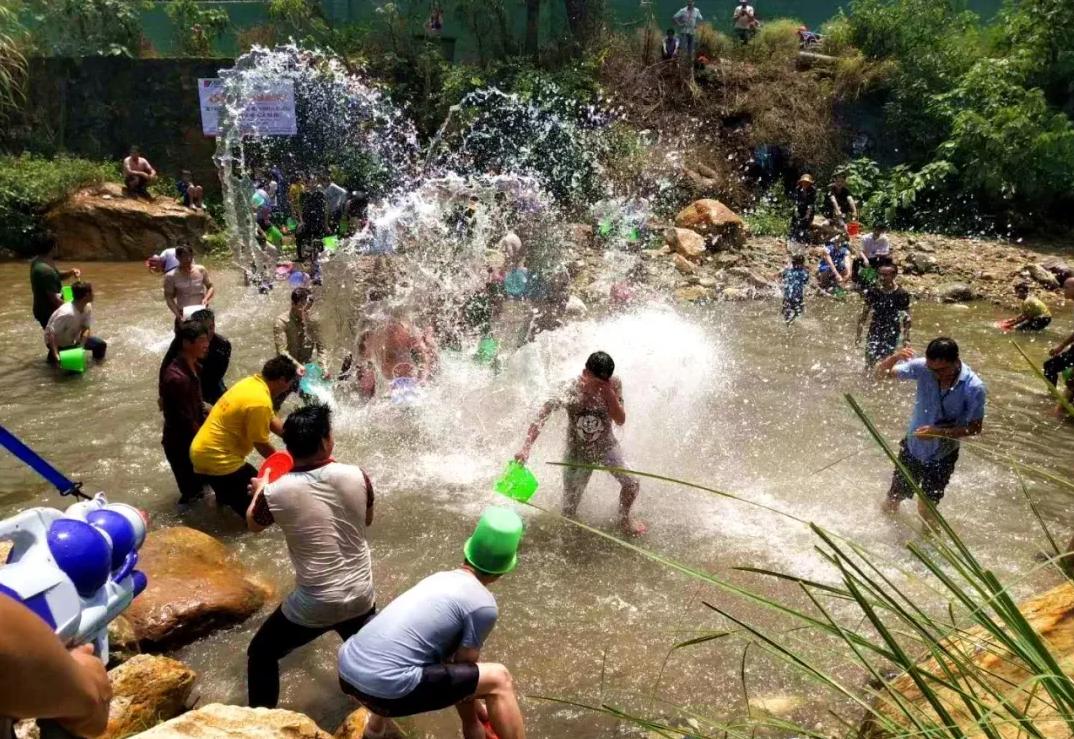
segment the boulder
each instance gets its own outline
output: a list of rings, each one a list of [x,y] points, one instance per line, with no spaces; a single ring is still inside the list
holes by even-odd
[[[938,262],[934,256],[921,252],[912,252],[906,255],[904,266],[908,273],[920,275],[940,272]]]
[[[59,257],[64,260],[142,260],[155,253],[184,242],[197,247],[212,221],[205,212],[192,210],[177,203],[173,198],[160,196],[151,202],[125,196],[119,184],[108,183],[77,192],[51,209],[45,216],[46,226],[55,234]]]
[[[697,260],[706,252],[705,240],[701,235],[689,229],[676,227],[665,230],[665,240],[674,252],[680,254],[688,259]]]
[[[774,287],[774,284],[756,275],[748,268],[740,266],[735,266],[727,270],[729,274],[733,275],[744,281],[749,285],[760,288],[765,289]]]
[[[332,735],[320,729],[314,721],[303,714],[281,709],[252,708],[219,704],[209,704],[197,710],[188,712],[136,735],[140,739],[171,739],[223,737],[242,737],[246,739],[333,739]]]
[[[369,716],[369,712],[366,708],[362,707],[349,714],[333,735],[334,739],[362,739]],[[394,724],[389,721],[389,726],[394,728]]]
[[[717,249],[740,246],[744,243],[747,233],[745,221],[718,200],[710,199],[699,199],[680,211],[676,216],[675,225],[679,228],[687,228],[708,237]]]
[[[695,190],[701,193],[714,191],[718,189],[720,183],[716,178],[708,177],[693,169],[684,166],[682,171],[689,185]]]
[[[973,290],[968,284],[959,282],[950,282],[939,285],[936,289],[936,294],[942,302],[949,303],[954,303],[974,300],[976,296]]]
[[[961,690],[971,690],[989,705],[996,705],[989,692],[994,690],[1032,719],[1038,731],[1047,737],[1070,737],[1066,714],[1058,714],[1046,690],[1028,680],[1029,676],[1016,659],[1005,658],[1005,648],[997,644],[981,626],[974,626],[952,638],[954,647],[981,670],[975,674],[989,683],[988,689],[961,681]],[[1074,670],[1074,584],[1066,582],[1053,589],[1020,604],[1019,609],[1036,632],[1043,638],[1058,661],[1061,671],[1069,676]],[[951,690],[934,684],[941,701],[967,737],[983,737],[963,701]],[[915,708],[923,719],[939,724],[939,720],[928,702],[908,675],[902,674],[890,681],[889,686]],[[900,725],[905,725],[908,733],[913,729],[890,698],[879,698],[874,705],[878,712]],[[992,725],[1001,736],[1012,738],[1029,734],[1005,713]],[[865,722],[859,736],[875,738],[892,736],[874,718]],[[935,660],[930,658],[922,663],[924,673],[943,674]],[[952,736],[963,733],[952,730],[944,734]]]
[[[185,711],[195,680],[195,673],[182,663],[166,657],[151,655],[138,655],[108,672],[114,695],[110,704],[108,726],[102,737],[109,739],[125,737],[173,718]]]
[[[1027,276],[1042,286],[1049,289],[1055,289],[1059,287],[1058,281],[1055,275],[1043,266],[1036,263],[1029,263],[1023,270]]]
[[[713,290],[697,285],[690,285],[692,286],[683,287],[676,289],[674,293],[676,299],[683,302],[697,302],[711,299],[714,295]]]
[[[676,253],[673,260],[675,268],[681,273],[689,275],[695,273],[699,267],[680,254]]]
[[[216,629],[241,622],[259,610],[271,593],[270,589],[253,578],[242,564],[224,544],[209,535],[188,527],[171,527],[151,532],[140,552],[140,567],[148,576],[148,587],[134,601],[125,614],[142,646],[159,648],[185,643]]]
[[[594,230],[592,225],[577,223],[570,223],[566,225],[567,235],[567,241],[580,247],[585,248],[591,247],[594,242]]]
[[[752,299],[753,295],[751,289],[738,287],[728,287],[723,289],[720,296],[722,300],[731,301],[744,301]]]
[[[125,616],[121,615],[114,619],[108,626],[109,652],[109,665],[114,667],[127,661],[141,652],[138,637],[131,622]]]

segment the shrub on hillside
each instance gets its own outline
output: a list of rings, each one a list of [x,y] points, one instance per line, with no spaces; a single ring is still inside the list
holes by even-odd
[[[745,51],[748,57],[758,61],[774,63],[788,63],[796,59],[799,49],[799,42],[797,30],[801,23],[793,19],[780,18],[763,23],[754,37],[745,47]]]
[[[729,56],[736,45],[731,38],[717,30],[709,23],[702,23],[697,27],[696,34],[697,51],[710,59],[714,60]]]
[[[23,155],[19,156],[0,156],[0,246],[11,249],[20,254],[29,254],[36,243],[45,238],[42,217],[49,208],[80,188],[119,178],[118,166],[113,163],[105,163],[64,156],[49,159]]]

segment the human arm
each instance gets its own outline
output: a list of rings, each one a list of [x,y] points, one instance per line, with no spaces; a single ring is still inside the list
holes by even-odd
[[[876,366],[876,377],[879,379],[899,379],[899,375],[896,367],[903,362],[908,362],[914,358],[915,354],[913,350],[907,345],[900,349],[890,356],[880,361]]]
[[[278,317],[273,325],[273,336],[276,353],[287,357],[297,364],[297,360],[288,352],[287,329],[287,317]]]
[[[269,423],[269,430],[278,437],[282,438],[283,430],[283,421],[279,417],[274,415]]]
[[[215,288],[211,280],[207,269],[202,268],[203,276],[203,284],[206,288],[206,292],[202,302],[202,306],[208,306],[215,295]]]
[[[536,419],[529,428],[526,439],[520,451],[515,455],[515,459],[523,464],[527,461],[533,445],[538,437],[543,427],[553,412],[562,406],[562,402],[558,398],[547,401],[541,408]]]
[[[609,415],[617,425],[623,425],[626,421],[626,415],[622,395],[622,387],[618,377],[607,381],[604,381],[600,387]]]
[[[68,651],[43,620],[24,606],[5,596],[0,596],[0,621],[4,626],[0,631],[0,674],[18,678],[5,680],[0,692],[0,715],[16,718],[55,719],[70,732],[80,736],[96,736],[106,729],[112,689],[103,663],[92,654],[92,646],[86,645]]]
[[[855,344],[861,342],[863,330],[868,321],[868,319],[872,309],[867,297],[864,301],[863,308],[856,326]]]
[[[66,280],[72,278],[77,279],[81,277],[81,273],[80,269],[76,268],[71,268],[71,269],[59,272],[61,280]]]
[[[255,533],[262,531],[275,523],[264,494],[267,483],[266,478],[254,478],[251,482],[250,490],[251,494],[251,501],[246,512],[246,521],[248,530]]]
[[[840,279],[844,283],[850,280],[852,276],[852,271],[850,262],[849,253],[846,253],[840,261],[841,268],[836,274]]]
[[[367,473],[361,469],[366,492],[366,503],[365,526],[368,527],[373,524],[374,516],[374,509],[375,495],[373,485]]]
[[[1049,350],[1049,356],[1055,356],[1062,353],[1070,346],[1074,343],[1074,333],[1073,333],[1065,339],[1062,343]]]
[[[841,221],[844,220],[844,215],[838,201],[838,198],[834,192],[828,194],[827,198],[832,210],[833,215],[836,219]]]
[[[902,321],[901,344],[903,347],[907,347],[911,344],[910,335],[912,321],[908,308],[902,312]]]
[[[983,419],[979,419],[962,426],[943,427],[926,425],[915,429],[913,433],[916,438],[933,438],[940,437],[950,439],[957,439],[981,434],[983,426]]]
[[[59,350],[54,330],[47,328],[46,331],[46,340],[49,350],[50,357],[58,362]]]
[[[182,311],[179,307],[176,299],[177,293],[174,283],[174,270],[164,277],[163,290],[165,301],[169,309],[177,319],[182,319]]]
[[[848,195],[847,199],[849,207],[850,212],[851,220],[856,221],[858,217],[858,211],[856,202],[853,197]]]

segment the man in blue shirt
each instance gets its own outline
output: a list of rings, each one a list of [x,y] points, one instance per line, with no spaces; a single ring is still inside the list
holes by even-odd
[[[877,364],[877,377],[917,381],[917,395],[907,434],[900,446],[899,460],[930,500],[938,504],[953,473],[958,456],[960,438],[981,434],[986,402],[986,387],[978,376],[960,360],[958,344],[950,338],[941,337],[933,340],[927,346],[925,359],[915,358],[912,348],[905,347]],[[884,508],[887,513],[895,513],[903,500],[913,496],[913,486],[896,468]],[[918,511],[928,524],[932,521],[932,514],[922,500],[918,500]]]

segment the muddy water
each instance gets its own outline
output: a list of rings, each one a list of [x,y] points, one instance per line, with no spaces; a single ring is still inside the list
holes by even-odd
[[[405,414],[383,402],[365,408],[343,397],[337,416],[337,458],[365,466],[378,486],[377,518],[371,533],[378,593],[382,604],[425,575],[460,562],[462,542],[483,506],[496,501],[490,483],[519,444],[535,408],[598,347],[612,353],[625,386],[628,422],[621,436],[631,465],[696,481],[784,510],[856,539],[890,560],[892,577],[927,601],[930,597],[902,549],[915,535],[908,515],[893,524],[878,518],[877,508],[890,476],[889,466],[841,398],[855,393],[890,439],[901,434],[913,398],[911,385],[877,386],[861,377],[861,351],[852,342],[859,303],[813,300],[800,323],[785,329],[774,304],[726,305],[683,313],[656,306],[547,333],[508,359],[498,376],[458,355],[446,355],[442,379],[416,411]],[[519,570],[495,586],[502,616],[485,654],[510,665],[522,692],[531,737],[627,737],[636,731],[590,712],[536,699],[542,695],[657,714],[673,704],[728,719],[745,714],[740,671],[743,642],[732,638],[668,654],[669,646],[702,630],[727,627],[703,600],[773,628],[785,626],[766,613],[668,571],[541,511],[524,510],[528,528]],[[0,374],[7,383],[1,421],[87,488],[148,509],[157,525],[188,523],[229,541],[249,565],[286,591],[292,577],[280,533],[245,534],[233,514],[205,505],[179,517],[173,481],[160,450],[155,373],[172,331],[158,279],[136,265],[86,264],[96,292],[96,333],[109,342],[109,360],[78,378],[57,378],[45,365],[39,329],[31,317],[26,265],[3,264],[0,276],[9,287],[0,297]],[[779,588],[731,569],[741,565],[778,569],[822,579],[830,577],[803,525],[743,504],[660,482],[644,481],[637,513],[651,525],[642,545],[732,580],[780,594]],[[959,339],[967,362],[983,376],[991,392],[983,444],[1065,474],[1074,449],[1074,430],[1052,420],[1039,387],[1007,340],[991,328],[995,309],[921,305],[914,312],[914,333],[919,345],[942,331]],[[1028,575],[1043,541],[1012,472],[965,452],[942,508],[987,565],[1022,595],[1056,582],[1051,574]],[[229,381],[256,370],[272,351],[270,317],[286,308],[283,289],[265,297],[245,293],[234,274],[216,269],[218,328],[235,346]],[[337,690],[334,664],[337,641],[333,634],[284,661],[282,706],[306,712],[331,729],[352,706]],[[199,671],[202,701],[245,702],[244,649],[263,615],[183,649],[177,655]],[[825,696],[751,649],[746,672],[749,695],[794,695],[792,718],[824,725]],[[43,483],[8,456],[0,456],[0,514],[58,501]],[[555,510],[560,490],[557,470],[544,463],[560,459],[565,420],[555,417],[537,445],[533,462],[542,484],[533,502]],[[581,508],[582,521],[611,531],[617,495],[613,482],[596,475]],[[1029,483],[1058,539],[1070,536],[1068,497],[1051,485]],[[413,736],[456,736],[453,714],[443,713],[409,721]],[[1026,348],[1036,358],[1072,327],[1066,314]],[[819,642],[813,656],[858,680]]]

